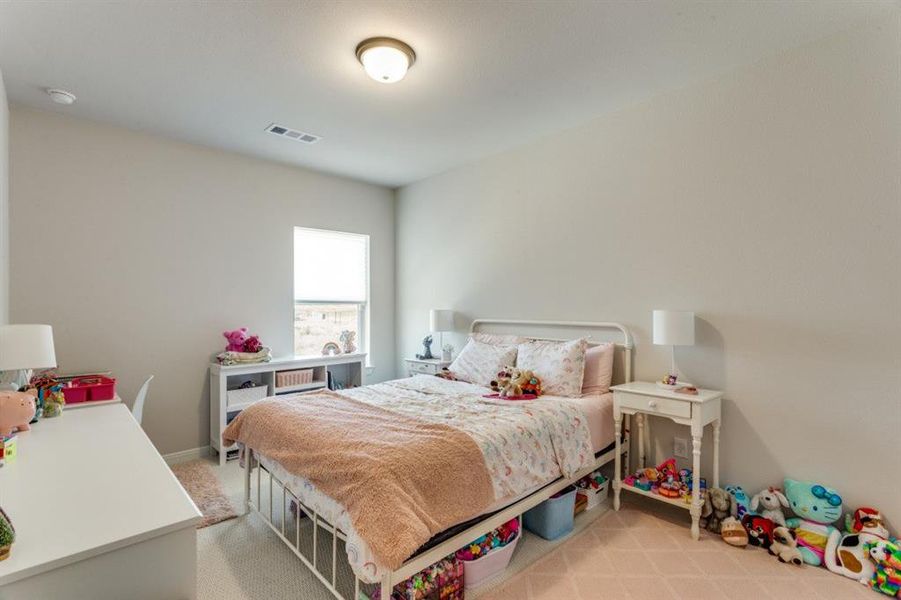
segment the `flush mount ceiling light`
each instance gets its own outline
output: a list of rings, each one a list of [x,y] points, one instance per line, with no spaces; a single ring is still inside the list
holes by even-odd
[[[394,83],[404,78],[408,69],[414,64],[416,57],[415,53],[409,45],[399,40],[386,37],[374,37],[363,41],[356,47],[356,55],[368,75],[373,79],[382,83]]]
[[[75,103],[76,99],[75,95],[65,90],[57,89],[47,89],[46,92],[55,103],[63,105],[71,105]]]

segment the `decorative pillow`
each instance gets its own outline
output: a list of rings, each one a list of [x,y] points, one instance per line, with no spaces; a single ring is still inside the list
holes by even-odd
[[[532,371],[541,378],[544,394],[571,397],[577,397],[581,395],[587,345],[585,338],[567,342],[532,341],[518,345],[517,368]]]
[[[613,375],[613,366],[615,351],[615,344],[609,342],[587,348],[585,355],[585,365],[582,386],[582,394],[597,393],[608,393],[611,384]]]
[[[493,345],[470,339],[448,369],[454,376],[463,381],[480,385],[487,386],[505,366],[515,364],[517,353],[517,346],[509,345]]]
[[[470,334],[470,339],[487,344],[494,345],[514,346],[528,341],[528,338],[522,336],[511,334],[498,334],[475,332]]]

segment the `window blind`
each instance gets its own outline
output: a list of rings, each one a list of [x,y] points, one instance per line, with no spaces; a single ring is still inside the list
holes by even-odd
[[[294,301],[327,302],[367,302],[368,254],[369,235],[295,227],[294,239]]]

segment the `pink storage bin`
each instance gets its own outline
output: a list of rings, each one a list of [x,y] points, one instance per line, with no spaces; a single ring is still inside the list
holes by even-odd
[[[521,535],[521,530],[516,538],[505,546],[495,549],[474,561],[463,561],[464,569],[464,585],[466,590],[478,586],[499,574],[506,569],[510,562]]]
[[[62,390],[66,404],[71,404],[80,403],[86,401],[88,396],[87,388],[76,386],[70,381],[63,386]]]
[[[114,398],[115,394],[116,379],[99,375],[75,378],[70,384],[75,388],[80,388],[84,390],[87,396],[84,401],[93,401],[110,400]],[[67,401],[68,403],[68,395],[64,392]]]

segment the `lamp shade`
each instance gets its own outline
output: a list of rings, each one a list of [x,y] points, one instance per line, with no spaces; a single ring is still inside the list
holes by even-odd
[[[52,329],[51,325],[29,324],[0,326],[0,371],[41,369],[57,367],[54,346]]]
[[[693,311],[653,310],[653,344],[658,345],[694,345],[695,339],[695,316]]]
[[[453,331],[454,325],[454,311],[445,309],[432,309],[430,312],[430,331],[435,332],[446,332]]]

